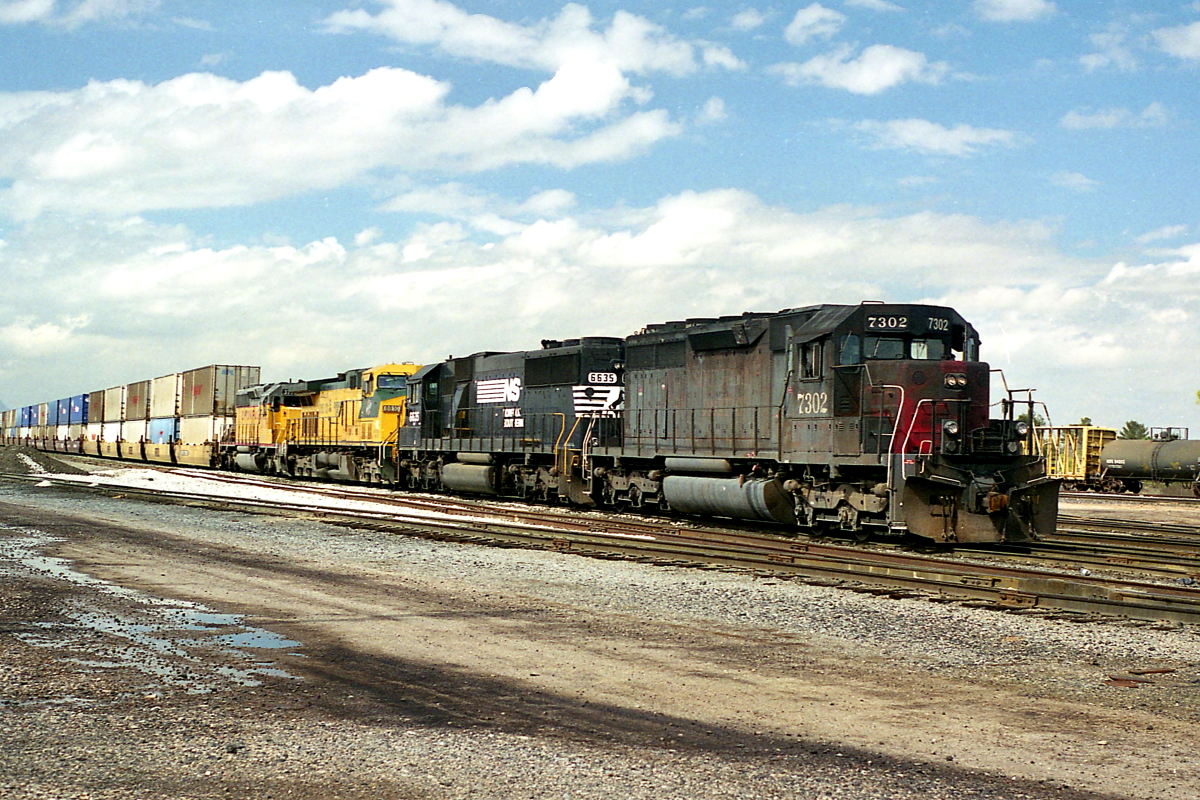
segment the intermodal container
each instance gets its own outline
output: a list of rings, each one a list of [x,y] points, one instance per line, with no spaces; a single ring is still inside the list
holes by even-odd
[[[119,420],[114,422],[106,422],[102,423],[102,428],[101,437],[104,442],[119,442],[122,438],[122,424]]]
[[[146,420],[150,418],[150,381],[146,380],[128,384],[125,391],[125,406],[122,421],[129,421]],[[126,437],[126,441],[138,441],[137,439],[131,440]]]
[[[69,405],[68,412],[69,416],[68,423],[72,425],[78,425],[87,424],[89,417],[89,394],[81,394],[69,398]]]
[[[105,423],[96,421],[98,422],[89,422],[86,426],[86,436],[87,440],[93,442],[100,441],[103,437],[103,431]]]
[[[150,419],[147,430],[146,442],[156,444],[164,444],[176,441],[179,437],[179,419],[175,417]]]
[[[235,400],[238,390],[260,383],[261,368],[257,366],[211,365],[182,373],[181,402],[179,412],[180,416],[187,417],[230,415],[235,413]]]
[[[180,421],[179,438],[181,442],[192,444],[214,443],[219,442],[224,431],[235,423],[235,417],[211,415],[207,416],[181,417]]]
[[[125,405],[126,386],[118,386],[103,391],[104,399],[103,406],[104,412],[102,421],[106,423],[122,421],[124,417]]]
[[[149,418],[158,419],[177,416],[179,412],[179,402],[181,382],[181,376],[179,372],[152,379],[150,394],[150,409]]]
[[[69,399],[64,398],[47,404],[47,416],[45,424],[51,426],[57,426],[64,423],[69,417]]]
[[[32,424],[37,427],[44,427],[48,424],[50,403],[42,403],[37,405],[37,419]]]
[[[34,406],[26,406],[20,408],[19,427],[29,427],[36,423],[30,421],[36,418],[36,410]]]
[[[105,402],[105,390],[89,392],[88,397],[88,410],[87,423],[97,423],[106,421],[104,412]]]
[[[136,443],[144,440],[147,434],[148,420],[143,419],[139,420],[130,420],[126,421],[121,424],[121,437],[123,441]]]

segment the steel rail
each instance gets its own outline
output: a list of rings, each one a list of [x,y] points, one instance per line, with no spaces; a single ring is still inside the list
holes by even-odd
[[[1200,589],[951,560],[911,554],[873,552],[849,547],[743,533],[727,533],[662,526],[652,533],[632,529],[619,520],[566,526],[526,519],[520,512],[499,514],[474,511],[475,519],[438,520],[393,510],[356,510],[311,504],[263,502],[195,492],[167,491],[87,482],[87,477],[42,475],[0,475],[4,479],[41,483],[148,500],[297,517],[453,541],[492,542],[606,557],[617,557],[660,564],[716,566],[857,588],[877,587],[949,601],[975,601],[1012,609],[1043,609],[1154,621],[1200,624]]]

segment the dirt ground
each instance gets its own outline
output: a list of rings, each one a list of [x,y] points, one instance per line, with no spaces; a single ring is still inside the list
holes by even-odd
[[[580,605],[549,603],[528,586],[501,593],[450,577],[415,574],[388,564],[345,563],[301,550],[259,551],[137,518],[140,513],[64,514],[10,500],[0,504],[0,534],[36,530],[60,541],[50,549],[87,577],[156,598],[201,603],[304,646],[274,648],[254,670],[235,656],[206,658],[207,666],[168,666],[181,681],[153,681],[115,661],[103,665],[79,642],[61,641],[53,648],[33,646],[89,609],[114,609],[133,601],[83,584],[9,575],[0,593],[0,795],[7,797],[563,797],[561,784],[531,778],[510,795],[460,765],[438,763],[437,735],[454,730],[626,758],[697,759],[719,781],[724,774],[773,776],[723,796],[777,796],[789,772],[842,774],[851,762],[863,794],[810,794],[799,788],[787,796],[910,796],[927,779],[933,796],[1019,797],[1187,798],[1200,796],[1192,714],[1074,701],[1014,680],[944,678],[883,657],[854,660],[775,630],[663,621]],[[207,668],[246,678],[220,691],[200,691]],[[165,661],[193,635],[183,626],[160,650]],[[894,794],[869,794],[872,779],[896,787]],[[614,778],[612,797],[624,795],[624,775]]]

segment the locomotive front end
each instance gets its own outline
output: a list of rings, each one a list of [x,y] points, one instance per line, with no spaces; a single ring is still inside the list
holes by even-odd
[[[1001,400],[1001,419],[990,418],[990,368],[986,362],[945,360],[935,362],[893,361],[895,387],[901,396],[889,466],[895,504],[894,519],[912,534],[941,542],[1025,542],[1053,531],[1057,521],[1058,481],[1046,475],[1043,457],[1032,453],[1030,423],[1013,417],[1018,405],[1010,396]]]

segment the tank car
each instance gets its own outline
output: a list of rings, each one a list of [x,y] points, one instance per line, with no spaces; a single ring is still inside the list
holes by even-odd
[[[1103,478],[1112,481],[1119,481],[1128,491],[1139,492],[1144,481],[1156,481],[1168,484],[1178,483],[1190,484],[1194,494],[1200,498],[1200,440],[1192,440],[1167,433],[1156,440],[1114,440],[1105,445],[1101,454]]]

